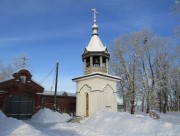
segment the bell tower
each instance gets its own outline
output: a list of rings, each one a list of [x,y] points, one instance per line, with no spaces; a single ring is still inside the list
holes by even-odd
[[[120,77],[109,75],[108,70],[108,63],[110,58],[110,54],[109,54],[107,49],[102,43],[98,35],[98,26],[96,23],[96,17],[97,11],[94,9],[90,9],[93,11],[94,15],[94,19],[92,29],[92,36],[88,45],[89,46],[86,46],[84,51],[82,55],[82,59],[84,64],[84,75],[79,77],[73,78],[72,80],[77,83],[76,84],[76,116],[83,116],[81,117],[90,116],[97,111],[101,111],[116,112],[117,110],[117,84],[121,79]]]
[[[82,59],[84,63],[84,75],[90,74],[94,72],[100,72],[108,74],[108,63],[110,56],[107,49],[102,43],[98,35],[98,25],[96,23],[96,15],[98,12],[94,9],[90,9],[93,11],[94,15],[94,19],[92,29],[92,36],[90,41],[88,45],[85,49],[83,54],[82,55]]]

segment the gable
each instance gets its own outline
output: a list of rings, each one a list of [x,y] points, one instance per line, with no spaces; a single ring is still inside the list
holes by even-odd
[[[33,80],[32,80],[31,76],[32,77],[31,73],[27,70],[25,69],[21,69],[21,70],[13,74],[13,78],[5,81],[0,82],[0,91],[1,89],[9,92],[10,91],[16,91],[27,90],[31,91],[32,90],[36,92],[36,93],[38,92],[42,92],[44,89],[44,87],[43,87],[39,84]]]

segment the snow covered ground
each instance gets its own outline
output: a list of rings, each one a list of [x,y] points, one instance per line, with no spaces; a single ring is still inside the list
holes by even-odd
[[[31,120],[25,121],[24,122],[16,119],[11,118],[7,118],[1,111],[0,114],[0,136],[49,136],[106,136],[180,136],[180,112],[170,112],[166,114],[160,114],[160,120],[155,120],[145,115],[139,115],[141,114],[134,115],[124,112],[113,113],[107,112],[99,112],[95,113],[91,118],[87,118],[80,123],[68,123],[65,122],[71,118],[68,114],[62,114],[52,111],[48,109],[42,109],[33,116]]]
[[[43,135],[41,136],[46,136],[46,134],[36,129],[32,126],[26,123],[25,123],[22,121],[12,118],[7,118],[1,111],[0,114],[0,136],[39,136]]]
[[[49,109],[45,108],[44,109],[40,109],[32,118],[31,120],[35,122],[42,123],[61,123],[59,122],[63,123],[71,119],[72,117],[70,116],[66,113],[61,114],[57,112],[55,112]]]

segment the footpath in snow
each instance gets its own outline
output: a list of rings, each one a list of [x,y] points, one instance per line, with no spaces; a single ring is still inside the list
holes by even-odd
[[[178,123],[178,119],[180,122],[180,112],[161,115],[159,120],[155,120],[147,116],[141,115],[132,115],[128,113],[124,112],[113,113],[107,112],[99,112],[95,113],[92,117],[86,119],[81,123],[67,123],[66,121],[72,118],[67,114],[61,114],[57,112],[52,111],[48,109],[42,109],[34,115],[31,120],[23,122],[16,119],[11,118],[7,118],[1,111],[0,114],[0,136],[40,136],[47,136],[45,135],[54,136],[120,136],[176,136],[180,136],[180,124]],[[171,121],[167,119],[169,117]],[[162,115],[162,119],[161,118]]]

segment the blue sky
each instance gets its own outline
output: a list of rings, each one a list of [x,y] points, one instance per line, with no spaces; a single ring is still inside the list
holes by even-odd
[[[175,27],[179,25],[179,19],[177,16],[170,14],[170,9],[174,4],[174,0],[0,0],[0,58],[6,63],[10,63],[12,58],[24,54],[28,56],[31,72],[33,74],[33,78],[40,83],[52,69],[57,61],[59,61],[59,73],[58,90],[73,92],[75,92],[76,88],[75,83],[72,82],[72,78],[83,75],[83,65],[81,56],[91,37],[92,30],[91,29],[93,21],[93,14],[90,9],[95,8],[99,12],[97,16],[97,23],[99,27],[99,36],[104,45],[109,47],[112,41],[122,34],[128,33],[134,31],[138,31],[144,28],[151,28],[153,32],[163,36],[174,38]],[[54,72],[50,77],[45,80],[42,85],[44,86],[46,90],[49,90],[53,82],[54,76]]]

